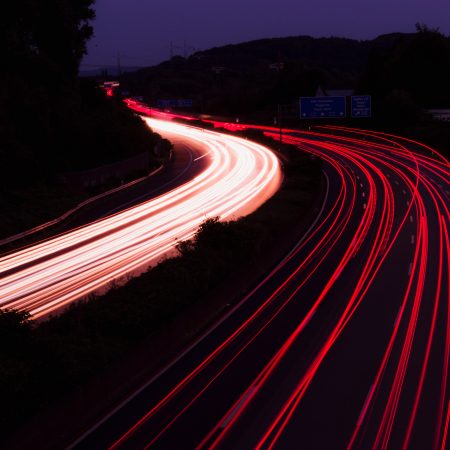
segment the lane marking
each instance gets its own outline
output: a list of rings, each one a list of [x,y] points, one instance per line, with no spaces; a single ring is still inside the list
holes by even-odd
[[[408,272],[408,276],[410,276],[412,272],[413,263],[411,262],[410,261]]]
[[[413,244],[414,246],[415,242],[415,235],[411,235],[411,244]]]
[[[400,318],[402,307],[400,307],[395,320],[394,324],[394,328],[396,328],[400,319]]]
[[[199,157],[198,157],[193,160],[195,162],[205,157],[211,153],[211,151],[210,151],[206,153]]]
[[[223,429],[230,423],[233,418],[239,411],[245,402],[251,395],[254,391],[255,391],[256,387],[254,385],[249,388],[247,392],[242,398],[239,402],[230,412],[225,418],[221,424],[219,428]]]
[[[359,416],[358,421],[358,425],[360,425],[365,415],[367,408],[370,397],[371,398],[374,388],[374,384],[372,384],[369,390]]]

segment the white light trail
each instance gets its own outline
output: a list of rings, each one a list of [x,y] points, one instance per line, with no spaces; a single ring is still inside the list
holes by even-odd
[[[157,262],[161,257],[171,251],[178,241],[190,238],[204,218],[219,216],[223,219],[232,219],[252,212],[275,193],[281,183],[281,170],[276,156],[265,147],[249,141],[224,134],[206,131],[180,124],[145,118],[150,127],[168,137],[181,137],[184,142],[203,148],[206,167],[202,173],[187,183],[163,195],[88,225],[0,258],[0,307],[15,308],[29,311],[35,319],[44,316],[107,285],[112,281]]]

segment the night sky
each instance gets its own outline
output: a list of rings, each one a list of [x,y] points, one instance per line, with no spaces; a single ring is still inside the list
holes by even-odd
[[[396,31],[413,32],[415,23],[422,22],[433,28],[438,26],[445,35],[450,35],[450,0],[218,0],[96,0],[97,19],[94,23],[95,35],[89,45],[89,55],[85,58],[82,70],[115,64],[120,53],[122,66],[146,66],[155,64],[169,58],[171,41],[174,47],[174,53],[183,55],[186,47],[187,53],[216,46],[262,38],[278,37],[294,35],[329,36],[338,36],[369,40],[380,34]]]

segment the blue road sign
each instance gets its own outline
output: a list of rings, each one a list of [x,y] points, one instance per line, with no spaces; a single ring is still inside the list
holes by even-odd
[[[180,107],[191,108],[193,105],[193,100],[191,99],[181,99],[183,100],[178,100],[178,107]]]
[[[158,100],[157,104],[159,108],[167,108],[176,107],[177,105],[177,104],[176,100],[171,100],[166,99],[162,100]]]
[[[157,104],[159,108],[191,108],[193,105],[193,101],[190,99],[166,99],[162,100],[158,100]]]
[[[370,118],[372,114],[371,113],[371,95],[360,95],[356,96],[351,96],[351,113],[353,118]]]
[[[330,118],[342,118],[346,117],[346,98],[341,96],[335,97],[332,96],[328,97],[302,97],[300,100],[300,117],[303,119]]]

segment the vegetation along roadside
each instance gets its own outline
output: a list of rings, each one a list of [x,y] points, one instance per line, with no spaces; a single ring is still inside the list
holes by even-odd
[[[45,410],[52,416],[51,424],[61,420],[60,429],[68,426],[70,414],[77,414],[77,399],[80,395],[92,397],[92,411],[82,413],[85,426],[129,391],[143,377],[164,363],[221,314],[230,304],[240,299],[243,292],[247,291],[284,256],[310,223],[324,191],[321,173],[321,162],[291,146],[283,145],[282,150],[286,178],[278,193],[251,215],[232,222],[221,222],[214,217],[203,223],[191,241],[178,243],[179,256],[166,260],[123,286],[111,289],[106,295],[77,303],[60,315],[40,324],[34,324],[25,313],[13,311],[0,312],[0,337],[10,345],[1,347],[2,366],[0,370],[0,387],[2,399],[1,430],[4,437],[33,417],[30,427],[39,434],[45,430]],[[255,131],[248,131],[252,138],[278,148],[277,144]],[[170,330],[176,330],[166,339],[160,338]]]

